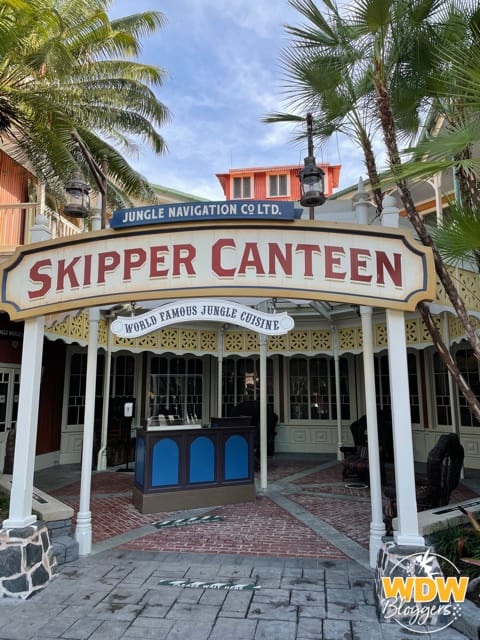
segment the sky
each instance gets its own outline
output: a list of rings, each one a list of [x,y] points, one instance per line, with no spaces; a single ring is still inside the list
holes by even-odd
[[[163,68],[167,75],[162,87],[155,90],[158,97],[171,113],[171,119],[160,131],[167,145],[167,153],[158,157],[143,149],[136,157],[128,157],[132,166],[153,183],[210,200],[224,200],[224,194],[216,175],[237,168],[302,164],[307,151],[305,142],[294,142],[294,131],[288,124],[263,124],[262,119],[269,113],[285,110],[284,73],[281,67],[280,54],[287,44],[285,25],[301,26],[303,17],[284,0],[135,0],[113,0],[109,13],[112,18],[148,10],[160,11],[165,16],[165,26],[144,40],[140,60]],[[339,190],[356,183],[360,175],[365,176],[361,154],[346,139],[336,138],[325,148],[315,148],[316,161],[342,165]]]

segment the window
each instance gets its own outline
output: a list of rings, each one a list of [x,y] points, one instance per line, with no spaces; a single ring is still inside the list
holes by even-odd
[[[235,199],[252,198],[251,181],[251,177],[233,177],[233,198]]]
[[[470,387],[475,394],[480,398],[480,365],[478,361],[475,357],[471,349],[459,349],[455,354],[455,359],[460,371]],[[460,424],[463,426],[473,426],[478,427],[480,424],[473,414],[464,396],[458,390],[458,399],[460,411]]]
[[[202,418],[203,370],[202,360],[198,358],[184,358],[152,356],[150,363],[150,370],[148,394],[148,417],[164,413],[175,415],[184,419],[191,418],[196,420]]]
[[[390,408],[391,403],[390,392],[390,384],[388,355],[381,355],[374,358],[375,372],[376,398],[377,407],[382,408]]]
[[[449,385],[448,378],[448,373],[438,353],[433,353],[433,360],[434,395],[436,414],[436,419],[437,425],[452,425],[452,417],[450,403]]]
[[[260,377],[259,370],[260,364],[258,358],[232,358],[224,359],[223,368],[223,375],[222,396],[223,400],[222,411],[222,415],[227,416],[231,415],[231,409],[244,400],[246,395],[253,400],[259,398],[260,392]],[[267,405],[273,406],[273,364],[270,358],[267,362]]]
[[[374,365],[375,363],[375,379],[377,408],[391,409],[390,383],[388,355],[375,356]],[[417,354],[413,353],[407,353],[407,360],[411,422],[415,424],[420,424],[420,407],[419,384],[417,365]]]
[[[408,372],[410,401],[411,421],[415,424],[420,424],[420,406],[419,383],[417,365],[417,353],[407,353],[407,360]]]
[[[287,174],[282,174],[278,175],[270,175],[268,182],[268,196],[271,197],[288,196],[288,183]]]
[[[70,370],[67,411],[67,424],[72,425],[82,425],[84,420],[86,380],[87,360],[87,352],[81,353],[73,353],[70,362]],[[97,365],[96,388],[95,392],[96,398],[96,403],[95,412],[97,418],[101,412],[101,402],[103,391],[103,375],[105,359],[103,354],[99,354],[97,358]]]
[[[112,358],[112,374],[111,395],[116,396],[135,396],[135,360],[133,356],[129,355],[115,355]]]
[[[297,357],[290,360],[289,370],[290,414],[290,419],[313,420],[335,420],[337,415],[334,359],[330,357],[323,357],[311,358]],[[350,420],[350,409],[348,363],[347,358],[340,358],[339,362],[340,376],[340,393],[341,415],[342,419]]]

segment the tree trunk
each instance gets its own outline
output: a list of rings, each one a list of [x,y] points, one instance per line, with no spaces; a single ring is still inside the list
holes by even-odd
[[[372,189],[376,207],[377,215],[381,214],[383,207],[383,195],[380,185],[375,156],[369,136],[366,134],[361,136],[361,143],[364,154],[367,171]]]

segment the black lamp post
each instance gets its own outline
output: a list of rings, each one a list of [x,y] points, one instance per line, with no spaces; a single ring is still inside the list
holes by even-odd
[[[312,114],[308,113],[306,118],[307,124],[308,155],[304,160],[304,167],[299,171],[298,176],[301,186],[301,197],[300,202],[303,207],[311,207],[310,216],[313,220],[313,207],[322,205],[325,201],[324,190],[324,173],[322,169],[317,166],[313,151],[312,123],[313,121]]]
[[[77,168],[73,173],[72,178],[65,184],[66,198],[66,204],[63,211],[68,215],[81,218],[86,218],[90,209],[90,203],[89,194],[90,188],[83,175],[82,171]],[[101,228],[105,228],[106,216],[107,178],[107,158],[103,155],[102,168],[95,162],[83,141],[74,131],[71,136],[77,143],[84,158],[93,176],[101,194]]]

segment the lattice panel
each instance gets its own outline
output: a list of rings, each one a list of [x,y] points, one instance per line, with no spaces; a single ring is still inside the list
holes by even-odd
[[[358,340],[357,332],[355,328],[342,328],[338,330],[339,349],[342,350],[355,349],[359,347]]]
[[[466,306],[470,310],[480,311],[479,276],[477,273],[459,268],[446,267],[451,275],[453,282]],[[436,301],[446,306],[452,306],[452,304],[439,280],[437,278],[436,289]]]
[[[134,347],[135,345],[135,340],[133,339],[127,338],[123,338],[118,336],[114,336],[113,346],[124,347]]]
[[[224,352],[244,352],[244,332],[226,332],[224,335]]]
[[[108,321],[100,319],[98,327],[98,340],[99,344],[106,345],[107,343],[108,325]]]
[[[310,349],[309,332],[308,330],[295,330],[297,331],[292,331],[288,334],[289,346],[290,350],[295,351],[302,351]]]
[[[383,324],[378,324],[374,325],[375,347],[386,347],[388,342],[387,337],[387,328],[385,323],[381,323]]]
[[[217,333],[213,331],[200,331],[200,350],[208,352],[213,352],[217,351],[218,347],[217,340]]]
[[[463,325],[457,317],[449,314],[448,317],[448,327],[449,335],[451,339],[455,339],[464,336],[465,332]]]
[[[70,326],[69,331],[69,335],[73,338],[81,340],[88,340],[89,330],[89,316],[87,312],[82,312],[77,316],[69,317],[69,322]]]
[[[470,310],[480,310],[480,278],[479,274],[461,269],[457,269],[455,275],[456,277],[455,282],[459,291],[460,295],[464,302],[466,307]]]
[[[451,306],[451,302],[446,293],[440,281],[437,276],[436,283],[435,302],[438,302],[440,305]]]
[[[312,350],[319,351],[332,351],[332,335],[330,330],[314,330],[310,332],[311,334],[311,344]]]
[[[143,348],[149,348],[156,349],[158,346],[158,340],[159,336],[158,332],[154,332],[156,333],[151,333],[136,339],[136,346]]]
[[[186,330],[180,330],[179,340],[180,349],[197,350],[198,348],[198,331],[191,329]]]
[[[248,352],[259,351],[259,335],[254,332],[248,332],[245,336],[245,350]]]
[[[418,319],[410,319],[405,322],[406,340],[408,344],[415,344],[420,342],[420,331]]]
[[[420,342],[427,342],[427,343],[432,341],[430,333],[428,329],[423,320],[419,319],[420,327]],[[438,316],[433,316],[433,321],[441,335],[442,332],[441,325],[441,318]]]
[[[283,335],[277,336],[268,336],[267,347],[268,351],[273,352],[278,352],[287,351],[288,345],[287,334]]]
[[[159,347],[165,349],[178,349],[179,345],[179,330],[172,328],[170,329],[165,329],[161,330],[159,338]]]
[[[65,336],[65,337],[70,335],[69,326],[70,326],[68,317],[64,321],[60,322],[56,322],[52,327],[48,328],[47,333],[60,336]]]

